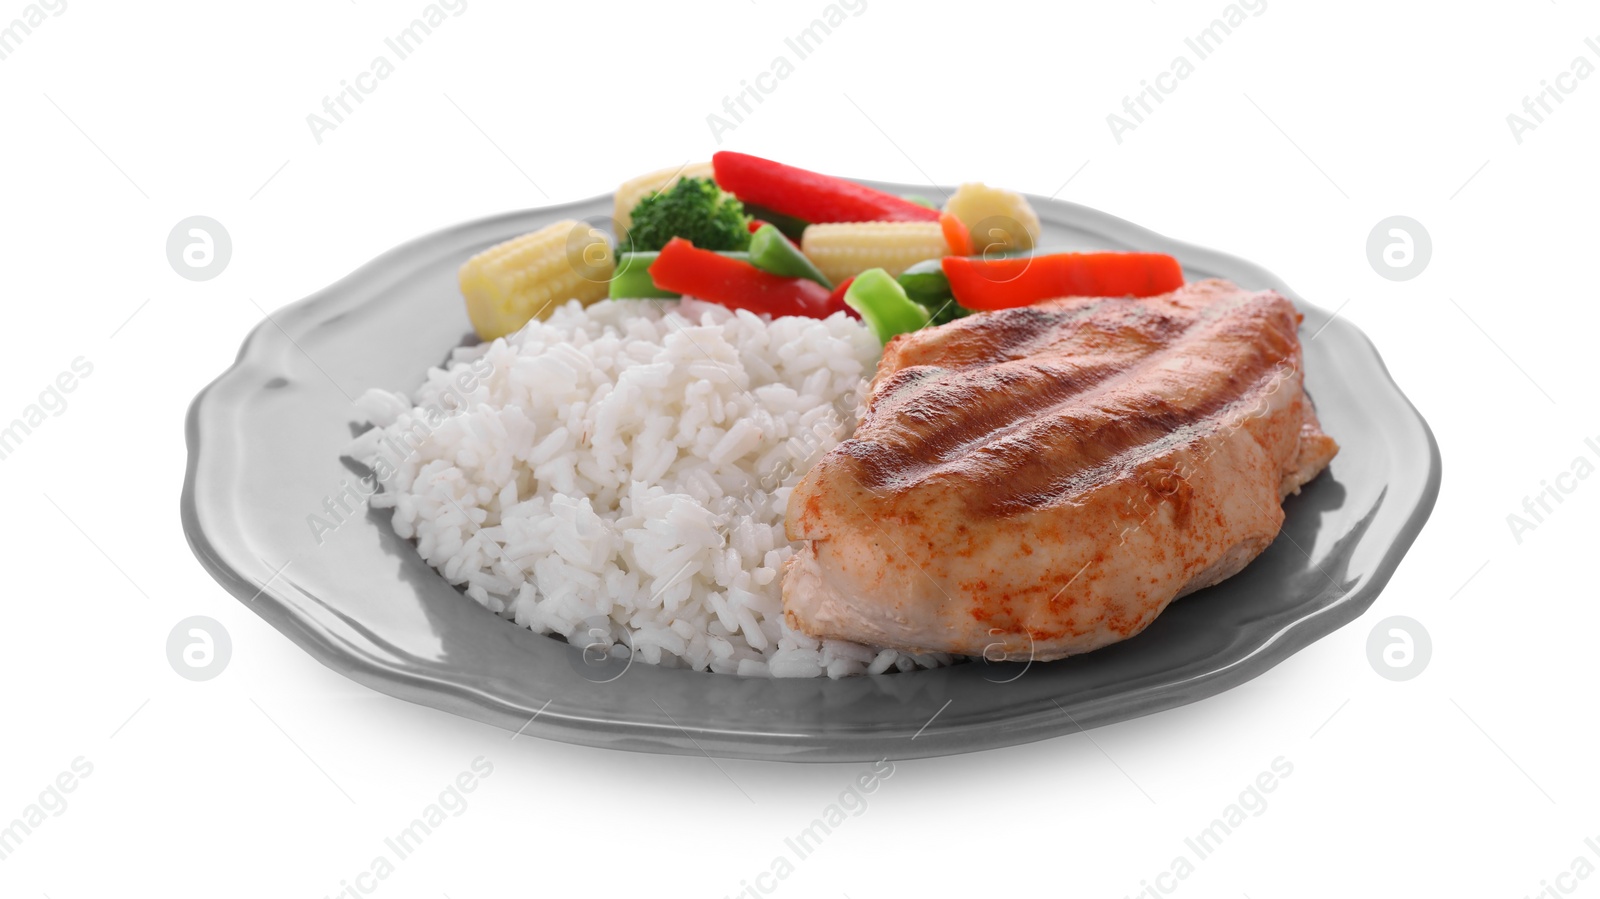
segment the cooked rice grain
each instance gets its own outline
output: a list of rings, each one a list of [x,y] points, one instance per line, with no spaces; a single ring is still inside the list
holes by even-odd
[[[784,535],[787,496],[807,469],[855,426],[855,413],[880,350],[868,329],[842,313],[825,320],[791,317],[772,320],[688,299],[681,302],[605,301],[584,308],[575,302],[503,339],[454,351],[445,369],[434,369],[413,397],[371,389],[357,403],[374,428],[356,439],[348,455],[376,469],[385,484],[371,504],[394,509],[392,526],[450,581],[483,606],[535,631],[654,664],[755,676],[836,677],[949,664],[951,656],[908,654],[808,636],[787,627],[781,611],[781,572],[795,548]]]

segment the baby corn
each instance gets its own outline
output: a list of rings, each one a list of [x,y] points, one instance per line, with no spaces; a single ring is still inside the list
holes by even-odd
[[[547,317],[556,307],[574,298],[588,305],[605,297],[616,262],[604,231],[574,220],[564,220],[489,248],[468,260],[459,270],[459,283],[473,327],[483,340],[491,340],[517,331],[531,319]]]
[[[803,231],[801,250],[834,284],[872,268],[883,268],[892,276],[897,276],[910,266],[922,261],[947,255],[950,251],[938,222],[884,222],[825,223],[808,225]]]

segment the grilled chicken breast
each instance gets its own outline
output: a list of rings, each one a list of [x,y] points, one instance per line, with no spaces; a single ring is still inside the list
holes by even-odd
[[[1298,312],[1277,292],[1247,292],[1223,281],[1205,281],[1149,299],[1068,298],[969,318],[893,339],[885,348],[859,428],[808,472],[789,499],[786,524],[790,539],[806,541],[784,572],[783,601],[788,623],[812,635],[911,650],[1045,661],[1088,651],[1134,636],[1175,598],[1233,576],[1273,541],[1283,520],[1282,498],[1316,476],[1337,451],[1303,392]]]

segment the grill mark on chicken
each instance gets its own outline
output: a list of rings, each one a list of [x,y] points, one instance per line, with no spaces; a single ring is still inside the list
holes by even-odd
[[[1152,366],[1181,351],[1182,341],[1196,331],[1227,323],[1224,314],[1247,301],[1241,299],[1211,307],[1189,318],[1163,314],[1138,300],[1081,300],[1076,308],[1054,311],[1031,307],[993,314],[1007,320],[1002,325],[978,324],[976,332],[1006,335],[995,347],[1030,347],[1053,356],[1075,352],[1073,337],[1111,334],[1132,339],[1132,359],[1085,364],[1056,364],[1027,359],[985,363],[969,352],[965,366],[917,366],[880,374],[875,395],[879,397],[858,431],[872,436],[844,441],[836,451],[859,460],[862,486],[877,491],[904,489],[954,463],[981,467],[994,479],[968,506],[975,515],[1005,515],[1058,500],[1109,461],[1167,435],[1185,432],[1241,398],[1296,348],[1292,340],[1281,340],[1251,355],[1248,364],[1226,374],[1226,390],[1204,394],[1199,403],[1186,406],[1149,393],[1116,395],[1122,403],[1086,408],[1084,404],[1114,396],[1120,386],[1147,376]],[[873,425],[884,415],[897,419],[891,439],[882,439]],[[1078,473],[1063,480],[1055,474],[1066,467]],[[1097,328],[1102,334],[1080,335],[1081,328]]]
[[[1196,441],[1229,424],[1218,414],[1259,399],[1254,388],[1235,396],[1219,393],[1190,408],[1175,408],[1154,397],[1119,410],[1125,417],[1109,419],[1079,412],[1063,414],[1002,442],[1003,446],[1018,445],[1018,453],[996,469],[997,484],[970,497],[968,508],[973,515],[1007,516],[1066,501],[1117,477],[1133,477],[1145,461]],[[1077,444],[1076,467],[1063,474],[1054,453],[1062,444]],[[1275,381],[1284,370],[1276,368],[1262,380]],[[1157,494],[1170,495],[1168,491],[1154,490]],[[993,443],[978,452],[989,451]]]
[[[862,459],[863,484],[870,488],[890,488],[914,478],[919,470],[957,459],[981,442],[991,441],[1061,406],[1120,371],[1114,366],[1085,366],[1076,370],[1021,363],[1014,367],[996,366],[975,380],[960,372],[953,381],[943,379],[952,372],[921,367],[893,372],[880,383],[891,398],[874,411],[874,415],[896,415],[909,426],[905,442],[848,440],[840,444],[840,452]],[[894,402],[892,393],[908,389],[913,384],[917,389],[903,402]]]

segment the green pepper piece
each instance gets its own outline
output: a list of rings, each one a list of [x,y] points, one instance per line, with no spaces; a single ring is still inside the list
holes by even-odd
[[[943,271],[941,260],[936,258],[914,264],[899,275],[897,280],[910,299],[929,308],[936,308],[952,296],[949,282]]]
[[[909,299],[897,281],[883,269],[875,268],[857,275],[846,291],[844,302],[859,313],[881,342],[885,343],[898,334],[914,332],[928,325],[930,317],[927,309]]]
[[[782,214],[758,205],[750,204],[745,204],[746,213],[754,219],[773,224],[786,236],[795,242],[801,240],[804,230],[808,223],[796,217]]]
[[[749,251],[749,260],[752,265],[767,272],[785,277],[804,278],[813,281],[830,290],[834,286],[799,249],[773,225],[769,223],[761,226],[752,236]]]

